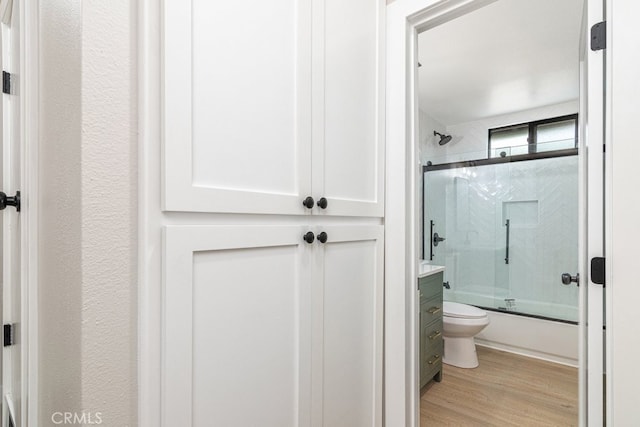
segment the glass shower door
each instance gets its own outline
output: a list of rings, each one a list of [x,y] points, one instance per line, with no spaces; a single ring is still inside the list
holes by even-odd
[[[504,250],[504,241],[498,243],[496,213],[497,209],[495,193],[503,191],[502,187],[508,187],[504,177],[498,175],[496,169],[488,168],[461,167],[427,172],[424,176],[424,249],[425,259],[433,264],[445,266],[444,281],[449,288],[444,291],[445,300],[460,302],[490,308],[498,308],[495,302],[497,253]],[[436,244],[434,238],[446,238]]]
[[[503,298],[507,310],[555,319],[571,321],[578,321],[578,288],[559,285],[558,277],[565,271],[578,271],[578,159],[576,155],[546,159],[505,164],[509,169],[510,191],[502,200],[502,220],[509,235],[509,256],[506,274],[502,275],[508,282],[508,291]]]
[[[578,199],[578,156],[553,158],[463,167],[459,166],[426,171],[424,175],[424,258],[434,264],[446,266],[445,281],[451,289],[445,289],[445,299],[497,310],[568,321],[577,321],[578,291],[576,287],[562,287],[557,281],[563,271],[577,271],[578,257],[577,249],[578,235],[577,217]]]

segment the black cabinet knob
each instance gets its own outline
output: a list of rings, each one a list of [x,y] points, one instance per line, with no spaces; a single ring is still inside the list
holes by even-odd
[[[310,231],[303,235],[303,240],[309,244],[313,243],[315,239],[314,233]]]
[[[15,196],[9,197],[4,192],[0,192],[0,210],[4,210],[8,206],[14,206],[18,212],[20,212],[21,202],[20,192],[17,191]]]
[[[314,205],[314,199],[310,196],[309,196],[305,198],[302,203],[303,205],[304,206],[309,209],[312,209]]]
[[[326,232],[322,232],[318,234],[317,238],[319,242],[323,243],[323,244],[327,242],[328,236]]]
[[[317,205],[319,207],[322,209],[326,209],[328,205],[328,202],[326,198],[324,197],[323,197],[318,200]]]

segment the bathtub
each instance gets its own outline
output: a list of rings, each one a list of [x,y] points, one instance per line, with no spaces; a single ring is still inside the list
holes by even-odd
[[[578,318],[578,308],[568,305],[549,303],[551,304],[515,299],[515,306],[510,307],[511,311],[506,311],[507,305],[504,298],[492,297],[481,294],[482,289],[474,289],[473,292],[465,291],[453,291],[445,290],[444,300],[460,302],[485,308],[504,307],[506,310],[487,310],[490,323],[483,331],[476,336],[476,344],[487,347],[572,366],[578,367],[578,351],[579,329],[576,323],[569,320]],[[533,313],[539,316],[556,317],[560,312],[565,319],[555,320],[546,318],[525,316],[524,313]]]

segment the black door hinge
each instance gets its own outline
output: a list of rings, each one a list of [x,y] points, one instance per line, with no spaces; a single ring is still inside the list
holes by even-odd
[[[5,71],[3,71],[2,85],[3,89],[3,93],[8,94],[12,93],[11,92],[11,74]]]
[[[591,281],[596,284],[605,285],[606,270],[605,266],[606,262],[604,257],[595,257],[591,259]]]
[[[4,324],[4,334],[3,345],[4,347],[9,346],[15,344],[15,332],[14,334],[15,329],[14,324]]]
[[[592,51],[596,51],[601,50],[606,48],[606,21],[603,21],[596,24],[591,27],[591,47],[590,45]]]

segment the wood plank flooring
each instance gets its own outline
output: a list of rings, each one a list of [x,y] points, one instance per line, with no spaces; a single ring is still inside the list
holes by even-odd
[[[443,364],[443,379],[441,383],[431,382],[424,387],[421,393],[420,426],[578,426],[578,370],[574,368],[477,346],[480,367],[473,369],[463,369]]]

